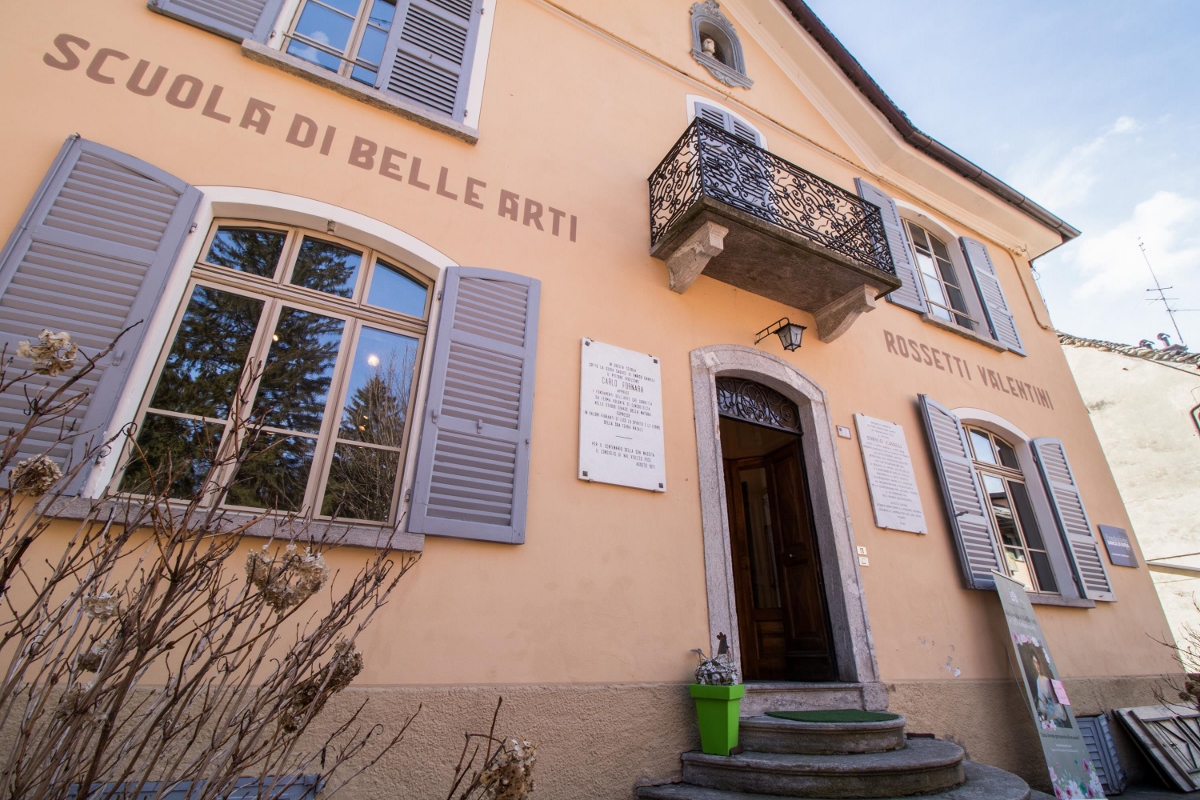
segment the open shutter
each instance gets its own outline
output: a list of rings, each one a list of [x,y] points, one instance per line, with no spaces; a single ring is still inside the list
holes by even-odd
[[[482,0],[398,0],[393,26],[386,45],[379,80],[375,87],[462,122],[464,117],[469,78],[482,9]]]
[[[995,584],[992,572],[1003,572],[995,540],[992,534],[982,491],[973,466],[966,434],[957,415],[922,393],[919,399],[926,430],[937,469],[943,496],[956,543],[964,578],[968,588],[994,590]]]
[[[960,244],[972,274],[973,280],[984,308],[992,338],[1014,352],[1025,356],[1025,351],[1015,325],[1013,317],[996,275],[993,263],[985,245],[978,241],[967,237],[960,237]]]
[[[1031,446],[1049,497],[1059,531],[1073,561],[1082,594],[1088,599],[1111,601],[1115,600],[1107,573],[1062,442],[1054,438],[1040,438],[1032,441]]]
[[[888,195],[860,178],[855,179],[858,192],[861,198],[880,207],[888,248],[891,254],[897,277],[902,280],[902,286],[887,295],[887,299],[893,303],[917,312],[928,313],[928,307],[921,282],[908,245],[896,204]]]
[[[410,532],[510,543],[524,543],[540,285],[538,280],[494,270],[459,267],[447,269],[431,365],[431,377],[417,459],[408,528]]]
[[[265,43],[279,13],[283,0],[150,0],[148,5],[151,9],[238,42],[248,39]]]
[[[92,356],[110,344],[122,330],[150,316],[189,229],[201,195],[199,191],[167,173],[123,153],[74,136],[68,140],[0,256],[0,342],[7,345],[10,356],[20,340],[35,340],[42,328],[69,332],[83,354]],[[72,388],[89,392],[64,420],[74,435],[71,447],[60,446],[50,454],[61,462],[80,460],[90,443],[99,443],[146,330],[142,323],[124,335],[113,352],[91,373]],[[24,426],[27,403],[19,388],[0,396],[0,432]],[[58,422],[35,430],[21,448],[19,459],[48,451],[60,432]],[[71,490],[77,490],[85,476],[81,474]],[[66,376],[37,381],[63,382]]]

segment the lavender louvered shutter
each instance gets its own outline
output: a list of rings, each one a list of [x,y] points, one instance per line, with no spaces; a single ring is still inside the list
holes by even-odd
[[[960,244],[967,261],[988,322],[992,338],[1012,351],[1025,356],[1025,352],[1011,312],[997,277],[993,263],[985,245],[978,241],[967,237],[960,237]]]
[[[148,7],[152,10],[238,42],[248,39],[265,43],[279,13],[283,0],[150,0]]]
[[[1054,438],[1038,438],[1030,443],[1044,483],[1061,537],[1067,546],[1083,596],[1092,600],[1114,601],[1115,596],[1075,479],[1062,442]]]
[[[959,419],[948,409],[922,393],[919,400],[949,519],[956,543],[961,567],[968,588],[995,590],[993,571],[1002,572],[1001,562],[989,520],[982,491],[973,465],[967,437]]]
[[[880,208],[888,249],[891,254],[897,277],[902,280],[902,286],[888,294],[887,298],[890,302],[920,313],[928,313],[928,307],[919,275],[909,248],[901,219],[896,204],[892,198],[860,178],[856,178],[855,182],[860,197]]]
[[[35,341],[43,328],[70,333],[83,355],[92,356],[110,344],[126,327],[148,320],[190,228],[201,195],[198,190],[155,167],[116,150],[76,137],[68,139],[0,255],[0,341],[12,355],[21,339]],[[62,421],[71,434],[70,446],[59,445],[50,453],[61,463],[80,461],[89,447],[101,441],[146,329],[143,323],[126,332],[99,367],[71,388],[89,393]],[[28,404],[19,387],[0,396],[0,433],[25,426]],[[61,431],[59,422],[36,428],[24,443],[17,458],[50,451]],[[67,376],[37,379],[34,384],[61,385]],[[81,473],[69,490],[76,491],[86,476]],[[20,369],[26,362],[16,358],[15,366]]]
[[[519,544],[524,542],[529,470],[540,281],[495,270],[458,267],[447,269],[432,358],[430,382],[416,464],[408,528],[410,532]]]
[[[392,28],[385,46],[377,88],[459,121],[464,120],[469,78],[482,10],[482,0],[398,0]]]
[[[755,130],[721,109],[701,102],[696,102],[695,107],[696,115],[707,121],[740,138],[753,144],[761,146],[761,137]]]

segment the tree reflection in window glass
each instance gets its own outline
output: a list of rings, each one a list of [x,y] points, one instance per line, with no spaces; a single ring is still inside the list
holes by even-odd
[[[225,425],[149,413],[142,421],[136,442],[145,457],[134,456],[125,472],[121,485],[121,491],[149,494],[158,492],[169,483],[168,496],[175,498],[192,498],[203,488],[204,481],[216,459]],[[153,482],[150,470],[148,465],[154,465]]]
[[[253,418],[268,426],[317,434],[321,425],[344,325],[343,320],[284,306],[280,313],[259,386]]]
[[[339,245],[306,237],[301,244],[296,260],[291,279],[292,284],[347,298],[353,296],[359,268],[362,261],[362,253]]]
[[[220,227],[214,236],[205,260],[209,263],[234,269],[267,278],[273,277],[286,241],[286,233],[282,231],[247,228]]]
[[[315,438],[261,432],[247,447],[245,458],[227,491],[226,502],[233,505],[293,512],[301,510],[316,444]]]
[[[231,404],[236,401],[237,390],[265,301],[196,285],[150,403],[153,408],[221,419],[228,417]]]
[[[388,522],[415,368],[418,342],[414,338],[367,327],[362,327],[349,379],[339,432],[321,511],[325,515]]]

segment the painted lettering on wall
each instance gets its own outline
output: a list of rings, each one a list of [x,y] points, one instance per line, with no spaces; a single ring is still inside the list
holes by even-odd
[[[902,358],[913,360],[928,367],[951,373],[971,382],[978,382],[989,388],[1050,409],[1054,409],[1050,394],[1047,390],[1012,376],[1002,374],[978,364],[972,365],[966,360],[940,348],[884,330],[884,340],[887,351]]]
[[[53,49],[42,56],[43,64],[67,72],[84,67],[84,75],[99,84],[114,85],[121,80],[126,90],[141,97],[160,97],[173,107],[264,136],[271,130],[289,145],[313,151],[321,156],[340,158],[337,151],[343,147],[347,164],[455,203],[494,213],[527,229],[577,242],[579,223],[577,216],[538,200],[498,186],[490,195],[488,182],[468,175],[454,174],[449,167],[428,163],[417,155],[358,135],[340,134],[337,128],[300,113],[280,114],[276,104],[251,96],[243,98],[227,97],[225,86],[207,83],[197,76],[181,73],[172,76],[168,68],[105,46],[93,50],[90,41],[65,32],[54,38]]]

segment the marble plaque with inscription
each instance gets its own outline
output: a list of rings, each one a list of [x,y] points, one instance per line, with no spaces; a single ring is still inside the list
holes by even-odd
[[[656,357],[583,338],[581,364],[579,479],[625,486],[660,492],[665,491],[665,468],[660,365]]]
[[[855,419],[876,525],[881,528],[925,534],[927,529],[910,456],[902,426],[856,413]]]

